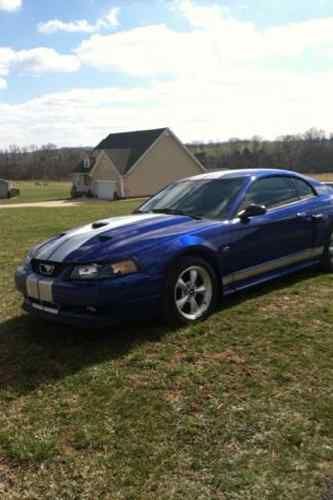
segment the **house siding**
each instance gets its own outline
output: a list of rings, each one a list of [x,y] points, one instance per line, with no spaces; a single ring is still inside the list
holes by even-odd
[[[125,196],[127,197],[152,195],[162,189],[165,185],[185,177],[203,173],[199,165],[191,158],[177,141],[169,134],[163,134],[157,143],[146,155],[143,159],[133,171],[124,177]]]
[[[93,185],[95,181],[117,181],[117,190],[119,196],[121,193],[120,180],[120,176],[116,168],[113,164],[110,158],[103,152],[102,152],[97,159],[96,164],[91,172],[92,182]]]

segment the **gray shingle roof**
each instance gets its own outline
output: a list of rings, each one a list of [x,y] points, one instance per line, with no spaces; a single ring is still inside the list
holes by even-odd
[[[126,174],[130,169],[149,148],[167,128],[161,128],[157,129],[111,134],[107,137],[97,146],[95,150],[105,150],[107,154],[111,157],[115,165],[121,174],[122,175]]]
[[[95,163],[98,153],[103,150],[109,157],[121,175],[125,175],[130,169],[144,154],[167,128],[161,128],[157,129],[110,134],[102,141],[89,156],[90,160],[89,169],[85,165],[85,161],[81,160],[74,171],[74,173],[82,173],[89,174]]]

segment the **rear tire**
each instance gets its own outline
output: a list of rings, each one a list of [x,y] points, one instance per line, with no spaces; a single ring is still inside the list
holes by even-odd
[[[202,258],[193,256],[183,256],[173,265],[168,274],[163,300],[163,305],[164,319],[170,324],[174,326],[193,324],[205,319],[212,313],[216,306],[219,290],[217,276],[211,265]]]
[[[324,251],[321,263],[321,268],[322,266],[323,271],[331,273],[333,272],[333,232],[331,231],[328,238]]]

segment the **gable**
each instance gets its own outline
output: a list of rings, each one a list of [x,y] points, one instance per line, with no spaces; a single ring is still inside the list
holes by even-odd
[[[141,196],[150,195],[157,192],[168,184],[183,178],[203,173],[203,168],[201,164],[197,162],[177,138],[170,132],[162,135],[156,143],[132,169],[124,178],[125,182],[125,192],[126,196]]]
[[[94,181],[101,180],[119,180],[120,175],[111,158],[107,155],[105,151],[101,151],[97,158],[94,166],[90,173],[90,174]]]
[[[167,129],[165,128],[158,129],[139,131],[120,133],[111,134],[98,145],[95,150],[102,150],[106,151],[119,171],[122,175],[126,174],[137,162],[163,133]],[[120,162],[118,167],[117,160]]]
[[[181,141],[170,129],[166,129],[156,142],[154,143],[153,147],[149,148],[146,152],[132,167],[126,174],[128,177],[146,158],[148,156],[155,153],[156,148],[158,148],[159,154],[162,150],[161,147],[167,147],[167,152],[165,152],[168,160],[177,153],[178,158],[182,156],[184,161],[185,156],[189,165],[190,163],[197,173],[202,173],[207,172],[205,168],[198,158],[194,155],[191,152]]]

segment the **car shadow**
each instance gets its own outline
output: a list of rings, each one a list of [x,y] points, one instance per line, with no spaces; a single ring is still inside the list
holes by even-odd
[[[82,368],[121,358],[143,342],[158,342],[170,329],[151,322],[134,322],[102,329],[82,329],[48,322],[23,314],[0,324],[0,391],[9,390],[21,395],[37,389],[41,385],[53,383],[81,370]]]
[[[35,390],[41,385],[54,383],[70,375],[78,372],[84,368],[123,357],[142,343],[158,342],[164,337],[172,333],[172,328],[160,324],[156,321],[128,323],[104,329],[89,330],[81,329],[49,323],[33,318],[26,314],[22,315],[0,323],[0,391],[12,391],[18,396]],[[307,271],[300,274],[278,280],[272,283],[259,286],[249,291],[237,293],[224,299],[219,311],[231,308],[252,299],[277,290],[287,288],[300,281],[308,280],[319,274],[312,271]]]

